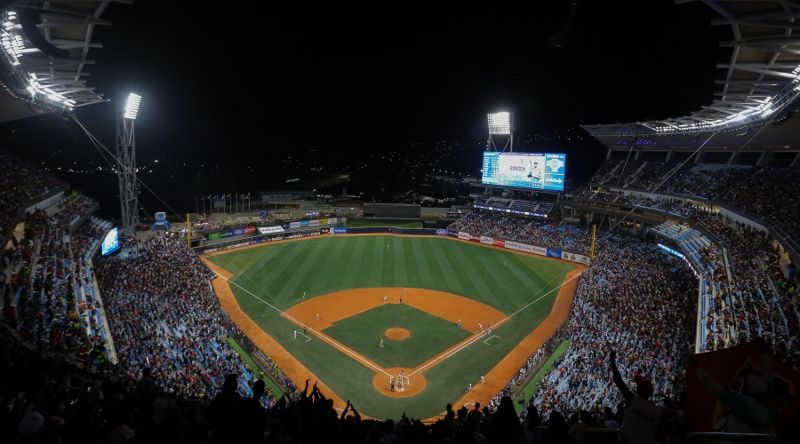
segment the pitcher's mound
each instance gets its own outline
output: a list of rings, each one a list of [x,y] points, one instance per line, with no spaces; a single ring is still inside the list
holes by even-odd
[[[386,371],[389,375],[395,375],[391,377],[384,373],[376,373],[373,378],[373,385],[376,390],[384,396],[398,398],[407,398],[415,396],[424,391],[426,387],[426,381],[424,377],[421,373],[411,375],[413,369],[405,368],[387,368]],[[397,382],[401,375],[403,375],[403,383],[395,386],[395,391],[392,390],[392,381]]]
[[[402,341],[407,339],[411,336],[411,332],[408,330],[403,328],[399,328],[395,327],[396,328],[390,328],[386,330],[384,334],[388,338],[392,340],[398,341]]]

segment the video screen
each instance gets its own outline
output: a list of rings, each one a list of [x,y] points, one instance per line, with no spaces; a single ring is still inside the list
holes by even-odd
[[[111,254],[115,252],[120,249],[120,244],[118,232],[118,228],[114,227],[107,234],[103,240],[101,246],[101,255],[106,256]]]
[[[486,185],[561,192],[564,188],[566,165],[566,153],[525,153],[484,151],[482,177],[482,183]]]

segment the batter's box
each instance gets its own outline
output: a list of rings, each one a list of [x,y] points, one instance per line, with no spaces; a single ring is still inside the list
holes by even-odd
[[[491,335],[486,339],[482,342],[486,345],[490,345],[491,340],[495,339],[501,339],[501,337],[497,335]]]

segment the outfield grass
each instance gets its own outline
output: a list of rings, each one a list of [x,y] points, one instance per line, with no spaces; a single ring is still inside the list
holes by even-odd
[[[520,413],[537,391],[539,384],[545,376],[551,372],[556,361],[562,357],[567,351],[572,342],[566,340],[561,343],[532,378],[528,382],[522,390],[517,395],[514,399],[514,403],[517,413]]]
[[[415,368],[439,352],[452,346],[469,336],[469,332],[449,321],[432,315],[404,304],[386,304],[337,322],[323,332],[383,367],[402,367]],[[384,335],[384,331],[390,327],[406,328],[411,334],[410,338],[400,341],[388,340]],[[384,348],[380,348],[381,339],[383,339]]]
[[[547,316],[557,295],[557,289],[572,266],[566,263],[443,238],[376,235],[372,236],[331,236],[293,242],[271,244],[212,257],[211,261],[234,273],[232,289],[241,307],[249,316],[341,397],[355,401],[360,411],[375,417],[397,417],[405,411],[411,417],[426,418],[440,413],[447,402],[453,402],[462,396],[467,385],[476,383]],[[531,303],[494,332],[501,337],[487,345],[478,341],[425,372],[427,389],[413,398],[388,399],[372,388],[373,371],[322,341],[300,341],[293,338],[294,324],[281,316],[275,308],[285,310],[301,301],[304,291],[307,299],[339,290],[381,286],[427,288],[466,296],[510,314],[521,307]],[[366,341],[378,341],[370,336]]]
[[[381,220],[359,219],[348,219],[346,223],[346,227],[354,228],[365,227],[387,227],[410,228],[422,228],[422,222],[418,221],[392,220]]]

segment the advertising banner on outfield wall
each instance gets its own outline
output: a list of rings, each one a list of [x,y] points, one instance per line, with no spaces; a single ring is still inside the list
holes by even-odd
[[[281,233],[285,231],[282,226],[270,226],[266,227],[258,227],[258,231],[262,234],[270,234]]]
[[[458,232],[457,238],[464,240],[470,240],[470,234],[466,232]]]
[[[547,255],[547,249],[540,247],[533,246],[513,241],[508,241],[508,239],[505,243],[505,248],[515,250],[527,252],[536,254],[544,256]]]
[[[234,228],[236,229],[232,229],[231,232],[233,236],[243,235],[244,233],[244,228]]]
[[[484,244],[487,244],[492,245],[494,241],[494,239],[490,237],[486,236],[480,236],[480,242]]]
[[[562,257],[562,250],[558,249],[553,249],[549,248],[546,250],[547,256],[551,257],[560,258]]]
[[[210,232],[212,233],[208,233],[207,238],[209,240],[215,240],[220,239],[220,232]]]
[[[493,245],[501,247],[505,247],[505,241],[501,239],[494,239]]]
[[[562,252],[562,259],[568,260],[570,261],[582,263],[586,265],[590,265],[590,257],[580,254],[571,253],[567,252]]]
[[[347,228],[345,227],[334,227],[333,232],[335,234],[343,234],[347,233]]]
[[[446,229],[437,229],[436,231],[436,235],[445,236],[447,236],[448,233]]]
[[[248,226],[244,228],[244,233],[247,234],[252,234],[256,232],[257,230],[255,226]]]

